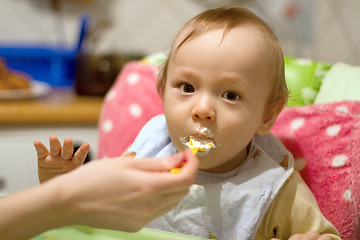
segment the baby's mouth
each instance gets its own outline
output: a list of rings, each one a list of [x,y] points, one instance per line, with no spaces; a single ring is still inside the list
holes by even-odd
[[[194,129],[191,134],[180,139],[183,145],[192,151],[194,155],[201,156],[203,156],[209,153],[212,149],[216,148],[216,145],[214,140],[212,137],[213,135],[210,129],[203,127],[199,127],[195,129]]]

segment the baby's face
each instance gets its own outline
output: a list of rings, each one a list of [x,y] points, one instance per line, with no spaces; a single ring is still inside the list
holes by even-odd
[[[270,90],[269,69],[270,55],[262,33],[242,27],[231,30],[222,41],[223,30],[215,30],[185,42],[171,58],[169,62],[164,97],[164,109],[170,136],[176,148],[180,151],[185,149],[184,140],[192,136],[213,141],[216,147],[207,154],[199,155],[200,169],[211,172],[225,172],[234,169],[246,158],[248,145],[255,133],[266,124],[264,118],[264,110]]]

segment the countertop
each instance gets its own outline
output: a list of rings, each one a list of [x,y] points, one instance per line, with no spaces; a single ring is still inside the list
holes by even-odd
[[[95,96],[80,96],[76,94],[72,88],[59,88],[53,90],[45,96],[33,99],[0,100],[0,125],[96,125],[98,121],[100,114],[103,101],[103,97]]]

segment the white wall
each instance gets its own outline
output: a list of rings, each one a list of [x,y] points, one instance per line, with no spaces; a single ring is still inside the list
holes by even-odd
[[[360,65],[360,31],[357,26],[360,21],[360,0],[225,0],[221,1],[207,0],[70,0],[60,0],[61,12],[56,14],[50,7],[50,0],[0,0],[0,42],[18,42],[39,41],[51,44],[65,44],[71,46],[77,41],[78,21],[81,14],[87,12],[91,15],[93,28],[98,23],[107,23],[108,27],[102,28],[102,36],[98,38],[94,48],[96,52],[134,52],[148,54],[165,50],[169,47],[176,33],[185,22],[196,14],[210,7],[226,3],[233,3],[249,7],[268,21],[272,25],[283,44],[285,54],[301,57],[309,57],[314,59],[333,63],[339,61]],[[300,12],[291,18],[284,15],[289,6],[296,6]]]
[[[76,126],[0,126],[0,152],[1,156],[0,161],[0,197],[9,194],[20,191],[33,186],[38,185],[37,162],[37,158],[35,149],[33,145],[34,140],[39,140],[49,147],[48,140],[50,135],[56,135],[62,143],[67,136],[73,139],[75,145],[79,145],[85,142],[89,143],[91,147],[90,153],[91,157],[97,156],[98,136],[98,131],[97,126],[83,126],[85,127]]]
[[[327,1],[320,0],[316,0],[315,8],[316,10],[313,15],[314,21],[313,29],[314,34],[313,43],[313,54],[316,59],[324,59],[330,62],[344,61],[351,64],[360,65],[360,30],[359,26],[360,22],[360,0],[325,0]]]
[[[170,46],[173,38],[185,21],[204,9],[201,5],[197,4],[193,1],[175,0],[94,0],[89,4],[79,3],[73,0],[66,0],[60,1],[61,13],[55,13],[51,8],[49,0],[0,0],[0,43],[6,41],[40,41],[52,44],[56,44],[60,43],[72,46],[76,43],[78,34],[79,20],[80,16],[84,13],[90,13],[92,20],[92,28],[97,24],[105,23],[108,27],[101,29],[102,35],[97,40],[95,47],[96,52],[108,52],[112,51],[121,52],[125,51],[130,52],[143,52],[147,54],[161,51]]]

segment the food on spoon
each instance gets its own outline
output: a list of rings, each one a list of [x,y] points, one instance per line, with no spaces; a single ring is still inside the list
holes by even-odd
[[[171,173],[176,174],[180,172],[181,171],[181,167],[176,167],[178,168],[172,168],[170,171]],[[181,166],[182,166],[186,163],[183,162]]]
[[[194,156],[196,156],[198,152],[208,153],[214,146],[214,142],[211,140],[204,141],[198,140],[196,140],[192,137],[190,137],[189,141],[184,145],[192,152]],[[181,167],[179,168],[174,168],[170,170],[170,172],[176,174],[180,172],[181,171]],[[182,167],[184,164],[186,163],[182,163]]]

